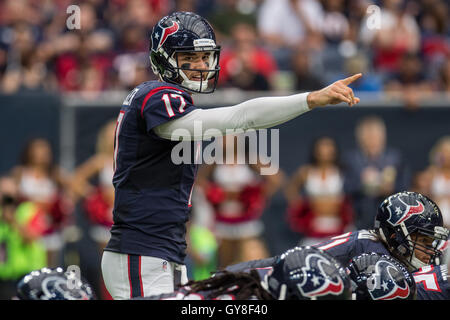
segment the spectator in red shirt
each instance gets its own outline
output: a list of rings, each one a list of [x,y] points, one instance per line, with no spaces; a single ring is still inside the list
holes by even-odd
[[[277,70],[277,66],[273,57],[264,49],[257,44],[257,34],[255,28],[249,24],[241,23],[235,25],[232,30],[232,43],[230,47],[223,49],[220,62],[221,68],[220,81],[224,84],[228,84],[246,90],[266,90],[270,89],[271,78]]]
[[[371,25],[368,20],[370,17],[369,15],[362,21],[361,26],[360,38],[362,42],[372,49],[374,53],[374,63],[377,71],[384,72],[395,72],[402,57],[406,53],[417,53],[420,48],[420,41],[421,39],[419,26],[414,18],[408,11],[405,3],[401,0],[384,0],[380,13],[380,24],[376,27]]]

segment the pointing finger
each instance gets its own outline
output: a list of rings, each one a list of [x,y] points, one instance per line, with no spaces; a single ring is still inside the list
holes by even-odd
[[[360,73],[354,75],[349,77],[342,80],[340,81],[346,85],[348,85],[355,81],[361,77],[362,77],[362,74]]]

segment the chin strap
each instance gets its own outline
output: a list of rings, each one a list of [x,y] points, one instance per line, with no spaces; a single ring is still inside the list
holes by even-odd
[[[387,240],[382,228],[380,227],[378,227],[379,234],[382,240],[387,244],[388,244]]]
[[[205,91],[208,87],[208,80],[204,80],[198,81],[189,80],[188,78],[182,70],[179,70],[179,73],[183,80],[181,83],[181,85],[192,90],[197,92],[201,92]]]
[[[410,263],[414,268],[419,269],[427,265],[429,264],[423,262],[416,257],[414,252],[412,255],[412,257]]]

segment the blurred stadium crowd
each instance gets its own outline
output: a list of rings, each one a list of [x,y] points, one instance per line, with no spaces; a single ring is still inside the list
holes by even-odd
[[[0,91],[7,93],[30,90],[83,91],[92,93],[112,89],[131,89],[137,84],[152,78],[148,58],[148,37],[152,27],[157,20],[172,11],[193,11],[207,18],[215,29],[219,42],[223,47],[221,61],[221,85],[235,87],[245,90],[267,90],[278,89],[309,90],[318,88],[346,74],[363,72],[365,76],[353,89],[364,91],[407,91],[408,100],[413,100],[416,92],[450,91],[450,64],[449,51],[450,23],[448,18],[449,4],[444,0],[262,0],[89,0],[83,1],[61,0],[3,0],[0,5]],[[70,15],[65,11],[72,4],[80,5],[81,17],[79,30],[68,30],[66,23]]]
[[[396,95],[400,94],[407,106],[418,107],[418,99],[437,92],[450,95],[450,6],[446,0],[382,0],[121,0],[5,0],[0,2],[0,94],[11,94],[37,91],[74,92],[89,98],[107,90],[129,90],[141,82],[153,79],[148,59],[148,37],[152,27],[161,17],[173,11],[194,11],[210,20],[222,45],[220,87],[253,91],[288,90],[307,91],[318,89],[334,80],[361,71],[365,76],[353,86],[354,90]],[[450,137],[442,137],[431,150],[429,166],[420,172],[407,172],[402,152],[388,147],[385,124],[381,118],[369,117],[358,123],[355,136],[359,149],[341,151],[332,137],[322,137],[313,143],[309,163],[301,164],[291,177],[281,172],[272,176],[259,176],[257,165],[214,165],[201,167],[194,195],[193,218],[190,226],[188,263],[191,267],[191,278],[204,279],[210,271],[235,262],[266,257],[270,254],[263,239],[264,226],[260,218],[275,192],[281,192],[287,201],[285,221],[305,245],[358,228],[371,228],[378,202],[392,192],[408,189],[423,193],[438,202],[444,214],[446,227],[450,227]],[[61,253],[68,239],[76,238],[74,207],[80,203],[92,226],[90,235],[98,244],[99,255],[109,236],[113,198],[111,162],[115,121],[100,130],[95,154],[73,172],[66,172],[55,162],[50,144],[45,139],[35,139],[25,146],[19,163],[0,178],[0,299],[6,299],[12,295],[16,281],[27,272],[45,266],[62,266]],[[67,7],[75,3],[81,8],[81,29],[67,30]],[[100,296],[107,299],[99,281]]]

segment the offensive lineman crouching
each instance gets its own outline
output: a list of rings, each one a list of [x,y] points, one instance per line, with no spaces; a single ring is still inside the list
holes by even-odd
[[[319,249],[311,247],[296,247],[286,251],[271,266],[256,269],[252,268],[244,269],[238,272],[220,271],[213,276],[205,280],[190,282],[171,293],[135,298],[139,300],[320,300],[345,300],[351,298],[350,285],[350,280],[343,266],[332,257]]]

